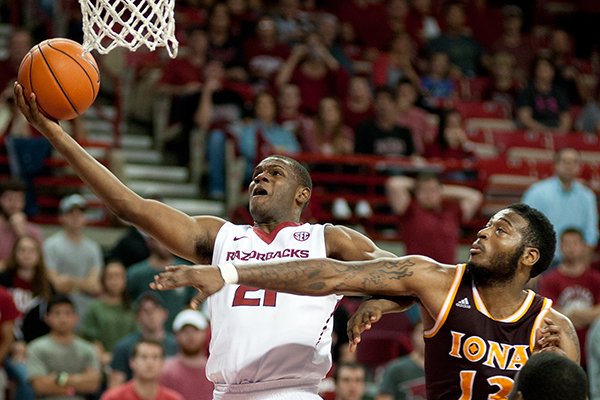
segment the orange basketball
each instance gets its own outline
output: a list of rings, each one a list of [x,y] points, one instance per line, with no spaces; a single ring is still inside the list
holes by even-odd
[[[18,82],[24,87],[24,95],[28,98],[31,92],[35,93],[38,107],[46,116],[58,120],[68,120],[73,119],[85,112],[93,103],[98,93],[100,82],[99,70],[95,60],[89,52],[84,54],[83,47],[78,43],[69,39],[59,38],[52,38],[44,41],[34,46],[23,59],[20,65],[18,73]]]

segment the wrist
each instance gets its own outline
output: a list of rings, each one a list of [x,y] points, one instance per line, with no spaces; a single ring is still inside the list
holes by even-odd
[[[235,284],[239,281],[239,276],[236,268],[233,263],[226,262],[216,265],[219,269],[222,278],[225,284]]]

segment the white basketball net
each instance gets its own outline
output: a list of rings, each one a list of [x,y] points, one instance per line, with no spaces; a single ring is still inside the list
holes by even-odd
[[[157,47],[166,47],[170,57],[175,58],[177,54],[178,42],[175,37],[174,0],[78,0],[82,8],[84,41],[83,46],[86,52],[95,49],[104,55],[118,46],[125,47],[133,51],[144,45],[153,52]]]

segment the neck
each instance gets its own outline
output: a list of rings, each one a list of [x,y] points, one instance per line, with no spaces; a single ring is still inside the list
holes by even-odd
[[[20,279],[25,281],[30,283],[33,279],[35,271],[34,269],[26,268],[17,268],[16,270],[16,274]]]
[[[162,328],[156,331],[150,331],[141,327],[139,329],[142,337],[148,339],[161,341],[163,340],[165,336],[165,332]]]
[[[78,242],[83,238],[82,232],[81,230],[73,229],[65,229],[65,233],[66,235],[71,241]]]
[[[559,177],[559,179],[564,190],[568,190],[567,191],[571,189],[573,185],[573,180],[571,179],[567,179]]]
[[[49,334],[53,340],[59,343],[63,344],[67,344],[71,343],[75,336],[73,332],[62,333],[62,332],[51,331]]]
[[[477,286],[477,290],[487,309],[491,316],[495,319],[504,319],[514,314],[522,304],[527,294],[523,289],[523,285],[518,285],[513,281],[504,284],[500,284],[489,286]]]
[[[571,277],[578,277],[582,275],[586,270],[588,266],[587,262],[579,261],[572,261],[566,260],[561,263],[558,268],[560,273],[566,276]]]
[[[395,119],[393,119],[387,116],[382,116],[384,117],[376,117],[376,125],[380,128],[384,130],[390,130],[394,127],[395,123]],[[395,114],[394,114],[390,116],[394,118],[395,118]]]
[[[121,295],[115,293],[105,292],[102,297],[105,303],[113,305],[120,304],[122,303],[122,299]]]
[[[158,394],[159,388],[159,383],[155,380],[144,380],[137,378],[133,378],[133,385],[136,393],[143,399],[155,399]]]

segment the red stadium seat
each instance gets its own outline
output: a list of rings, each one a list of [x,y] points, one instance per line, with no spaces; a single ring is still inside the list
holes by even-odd
[[[455,107],[463,117],[463,119],[476,118],[510,118],[503,106],[499,103],[491,101],[460,101],[455,103]]]
[[[551,149],[551,145],[549,136],[550,135],[542,132],[514,130],[516,131],[494,131],[491,133],[492,137],[492,142],[501,153],[506,152],[509,147],[528,147],[542,149]]]
[[[597,135],[577,132],[572,132],[565,134],[556,134],[552,135],[552,145],[554,150],[559,150],[567,147],[574,148],[581,151],[600,151],[600,141]]]

